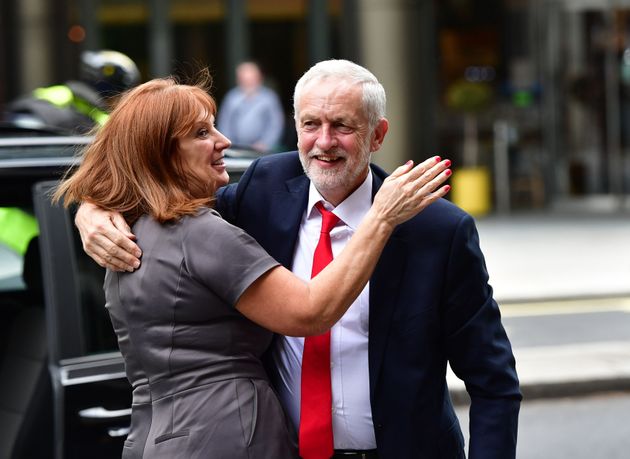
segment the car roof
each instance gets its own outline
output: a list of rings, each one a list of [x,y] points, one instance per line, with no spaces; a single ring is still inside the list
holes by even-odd
[[[0,169],[32,167],[61,166],[70,166],[76,164],[79,159],[79,153],[80,149],[91,142],[92,137],[72,136],[56,136],[52,137],[22,137],[0,138]]]
[[[0,130],[0,168],[10,168],[14,167],[74,165],[80,158],[80,151],[93,140],[93,136],[43,136],[27,137],[23,136],[9,137],[3,137]],[[241,149],[226,149],[225,154],[225,161],[229,170],[242,172],[250,165],[252,161],[261,155],[251,150]]]
[[[4,129],[0,127],[0,206],[14,205],[24,205],[30,202],[31,187],[38,181],[56,179],[60,178],[70,168],[77,165],[81,160],[80,153],[94,138],[90,136],[70,136],[56,135],[38,131],[37,135],[32,135],[32,130],[12,129]],[[236,178],[245,171],[256,157],[261,156],[255,152],[239,149],[225,150],[225,162],[228,172]]]

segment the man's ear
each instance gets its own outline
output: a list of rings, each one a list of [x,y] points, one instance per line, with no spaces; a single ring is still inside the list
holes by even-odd
[[[378,122],[372,134],[370,142],[370,152],[375,152],[379,150],[383,142],[389,126],[388,120],[385,118],[381,118]]]

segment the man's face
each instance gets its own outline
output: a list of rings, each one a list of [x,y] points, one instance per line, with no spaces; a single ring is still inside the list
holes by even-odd
[[[362,91],[360,87],[335,79],[328,79],[321,81],[315,81],[306,86],[298,103],[296,125],[298,137],[298,146],[301,162],[306,174],[321,194],[334,205],[339,204],[359,186],[367,176],[371,153],[380,147],[380,141],[374,142],[375,133],[369,128],[368,120],[364,112],[362,101]]]
[[[259,69],[255,64],[251,63],[241,63],[237,68],[237,78],[238,84],[244,91],[249,93],[254,91],[261,85],[262,81],[262,75]]]

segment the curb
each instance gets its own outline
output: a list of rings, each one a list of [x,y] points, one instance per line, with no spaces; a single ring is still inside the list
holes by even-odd
[[[618,378],[554,382],[521,384],[520,388],[523,395],[523,400],[532,400],[550,398],[575,397],[591,395],[604,392],[630,392],[630,377],[623,376]],[[450,390],[451,401],[458,406],[470,404],[470,398],[464,387],[459,387]]]

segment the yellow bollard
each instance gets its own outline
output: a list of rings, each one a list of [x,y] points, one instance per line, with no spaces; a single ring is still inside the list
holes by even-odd
[[[474,167],[472,168],[464,168],[456,170],[450,180],[452,187],[451,196],[452,202],[467,212],[474,216],[481,216],[486,214],[491,210],[490,193],[490,171],[485,167]]]

